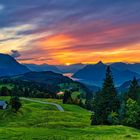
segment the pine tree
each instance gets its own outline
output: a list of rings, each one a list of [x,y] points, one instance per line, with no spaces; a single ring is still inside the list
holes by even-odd
[[[87,91],[86,95],[85,108],[89,110],[92,110],[93,108],[93,94],[89,91]]]
[[[6,87],[2,87],[0,91],[0,95],[3,96],[8,96],[9,94],[9,89]]]
[[[71,92],[72,91],[66,90],[64,93],[63,100],[63,104],[70,103],[72,103]]]
[[[135,77],[134,78],[131,82],[129,90],[127,95],[127,99],[130,98],[136,101],[137,101],[138,98],[139,88],[138,82]]]
[[[110,124],[110,122],[108,120],[109,115],[113,112],[114,112],[118,113],[119,105],[119,101],[118,99],[116,90],[114,85],[112,76],[111,71],[109,66],[108,65],[106,72],[106,77],[104,81],[103,86],[100,92],[97,93],[94,99],[94,120],[91,121],[94,121],[90,124]]]
[[[17,85],[15,85],[12,90],[12,92],[11,96],[17,96],[18,94],[18,89]]]
[[[25,97],[29,97],[29,89],[27,88],[25,88],[24,95]]]
[[[15,113],[17,113],[19,109],[20,109],[22,105],[18,96],[13,97],[11,98],[10,102],[12,109]]]

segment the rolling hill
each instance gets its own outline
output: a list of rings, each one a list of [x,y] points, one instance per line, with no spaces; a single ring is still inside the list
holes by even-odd
[[[1,115],[0,124],[0,139],[13,140],[68,140],[82,140],[80,139],[89,140],[113,140],[111,139],[118,140],[125,140],[140,139],[140,130],[123,126],[90,126],[90,112],[75,105],[61,104],[61,100],[47,99],[34,99],[36,100],[40,100],[53,102],[59,104],[63,107],[65,111],[63,112],[58,111],[54,106],[50,105],[37,103],[23,100],[21,105],[23,105],[19,113],[17,114],[12,113],[9,109],[4,111],[0,110],[0,117]],[[5,100],[9,101],[9,97],[0,97],[0,100]]]
[[[15,76],[10,77],[11,79],[15,79],[23,81],[34,82],[45,84],[53,84],[68,83],[73,81],[69,78],[67,77],[66,77],[61,74],[55,73],[51,71],[44,71],[42,72],[30,72],[23,74]]]

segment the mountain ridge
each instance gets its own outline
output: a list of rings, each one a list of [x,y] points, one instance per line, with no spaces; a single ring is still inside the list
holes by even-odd
[[[32,71],[40,72],[43,71],[52,71],[58,73],[62,73],[56,66],[47,64],[39,64],[41,65],[33,64],[23,64],[30,69]]]
[[[86,81],[92,83],[96,83],[93,85],[100,86],[101,86],[105,77],[105,72],[108,65],[105,64],[100,61],[96,64],[90,65],[85,66],[84,68],[75,73],[72,77],[74,78],[78,78],[82,80],[82,81],[86,83]],[[122,84],[126,81],[131,80],[134,76],[138,78],[140,78],[140,74],[137,73],[133,71],[127,69],[123,69],[123,70],[118,69],[111,64],[110,67],[111,67],[112,73],[114,80],[116,86],[120,86]]]
[[[64,76],[61,74],[50,71],[46,71],[40,72],[31,71],[31,72],[26,73],[10,77],[10,79],[12,79],[26,81],[39,83],[46,84],[53,84],[68,83],[73,81],[69,78],[65,76]]]
[[[25,73],[31,71],[25,66],[16,61],[13,57],[7,54],[4,54],[0,53],[0,76],[9,76]]]

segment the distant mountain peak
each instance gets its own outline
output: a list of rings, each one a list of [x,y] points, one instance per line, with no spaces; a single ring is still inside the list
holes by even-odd
[[[76,73],[71,77],[79,79],[85,82],[86,83],[91,84],[91,83],[98,86],[101,86],[104,78],[105,78],[105,72],[107,67],[106,63],[105,65],[102,61],[100,61],[96,64],[90,65],[88,65],[82,69],[76,72]],[[137,73],[129,68],[130,67],[127,67],[131,65],[127,65],[124,63],[125,64],[121,63],[117,63],[117,66],[116,63],[113,64],[111,64],[111,69],[113,76],[114,81],[116,85],[117,86],[121,85],[123,82],[133,79],[134,75],[136,78],[140,78],[140,74]],[[139,67],[140,67],[140,66],[136,66]]]
[[[101,61],[100,61],[96,64],[99,65],[103,65],[105,64]]]

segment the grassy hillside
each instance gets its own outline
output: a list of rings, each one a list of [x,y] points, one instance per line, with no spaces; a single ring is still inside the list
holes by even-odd
[[[77,106],[73,105],[62,105],[61,102],[60,100],[46,99],[41,99],[53,102],[55,102],[61,104],[66,112],[59,112],[56,107],[55,107],[51,105],[46,105],[38,103],[34,103],[29,101],[22,101],[23,106],[19,113],[17,114],[16,115],[9,110],[5,110],[5,111],[0,110],[0,140],[4,139],[9,140],[64,140],[82,140],[80,139],[87,140],[113,140],[111,139],[118,140],[123,140],[140,139],[140,131],[135,129],[122,126],[97,126],[91,127],[90,124],[90,112],[87,111]],[[0,99],[4,99],[9,100],[9,99],[4,97],[0,97]]]

